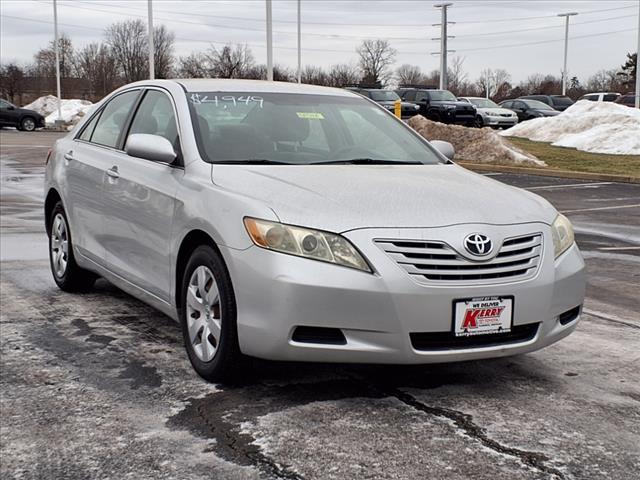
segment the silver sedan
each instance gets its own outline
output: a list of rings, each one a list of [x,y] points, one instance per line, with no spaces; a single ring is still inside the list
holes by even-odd
[[[452,162],[453,149],[442,141],[430,143],[384,109],[352,92],[306,85],[238,80],[166,80],[135,83],[118,89],[97,105],[72,132],[57,142],[47,161],[45,210],[52,276],[64,291],[87,290],[99,275],[181,323],[188,357],[203,378],[216,382],[233,378],[248,356],[281,360],[413,364],[481,359],[531,352],[571,334],[580,316],[585,288],[584,265],[569,221],[540,197],[468,171]]]

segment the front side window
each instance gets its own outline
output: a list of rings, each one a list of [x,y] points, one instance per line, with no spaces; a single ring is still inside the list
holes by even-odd
[[[178,145],[178,133],[175,115],[172,103],[169,97],[162,92],[155,90],[148,90],[140,104],[130,128],[129,135],[142,133],[145,134],[157,135],[166,138],[176,148]]]
[[[12,105],[8,102],[1,100],[0,101],[0,109],[7,109]]]
[[[138,89],[120,94],[113,98],[104,108],[90,138],[90,142],[109,147],[116,148],[120,136],[125,125],[130,112],[139,94]]]
[[[605,94],[603,97],[603,101],[607,102],[611,102],[615,101],[618,97],[618,95],[616,94]]]
[[[441,162],[440,157],[418,136],[383,110],[364,99],[340,96],[274,93],[193,92],[187,94],[197,141],[203,160],[213,163],[248,163],[261,161],[290,164],[308,164],[367,159],[388,162],[436,164]]]

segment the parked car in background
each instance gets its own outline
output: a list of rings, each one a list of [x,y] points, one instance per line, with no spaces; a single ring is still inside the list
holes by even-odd
[[[418,364],[486,359],[535,351],[567,337],[579,324],[585,292],[585,267],[569,220],[541,197],[472,172],[448,160],[454,154],[449,143],[428,141],[360,95],[345,90],[281,82],[207,79],[145,81],[127,85],[111,94],[71,132],[56,142],[46,164],[44,207],[52,276],[62,291],[87,291],[98,275],[181,322],[184,342],[192,365],[205,380],[233,380],[246,355],[273,360],[405,364]]]
[[[35,111],[21,108],[16,106],[4,99],[0,99],[0,127],[14,127],[19,130],[28,131],[33,131],[38,128],[41,128],[45,126],[45,117]]]
[[[632,92],[632,94],[629,94],[623,95],[615,101],[615,103],[625,105],[634,108],[635,106],[635,96]]]
[[[519,97],[521,99],[536,100],[546,104],[550,106],[554,109],[559,111],[563,111],[575,103],[570,97],[561,95],[527,95]]]
[[[582,96],[577,100],[586,100],[600,102],[614,102],[621,97],[621,93],[607,92],[598,92],[594,93],[590,93]]]
[[[441,90],[421,88],[399,88],[396,91],[404,101],[414,102],[420,106],[420,114],[427,118],[438,122],[450,124],[464,124],[470,126],[475,125],[476,115],[476,107],[467,102],[459,101],[452,93],[446,90]]]
[[[395,104],[397,100],[401,100],[401,117],[404,119],[409,118],[418,114],[420,110],[419,105],[410,102],[402,101],[396,92],[392,90],[388,90],[372,88],[349,87],[348,90],[353,91],[369,98],[383,107],[393,113],[395,110]]]
[[[506,100],[500,103],[501,107],[514,111],[517,115],[519,121],[526,121],[535,118],[555,116],[562,113],[554,109],[545,103],[536,100],[520,99],[510,100]]]
[[[475,106],[477,110],[476,121],[476,126],[480,127],[487,126],[498,128],[502,127],[507,128],[512,126],[518,123],[518,118],[516,113],[511,110],[503,108],[491,100],[480,97],[458,97],[459,100],[468,102]]]

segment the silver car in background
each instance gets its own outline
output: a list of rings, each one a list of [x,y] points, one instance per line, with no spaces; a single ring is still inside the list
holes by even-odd
[[[472,104],[477,107],[476,126],[481,127],[488,126],[494,128],[508,128],[518,123],[518,116],[514,111],[504,108],[489,99],[478,97],[459,97],[458,99]]]
[[[568,220],[541,197],[460,168],[434,147],[452,155],[449,145],[428,142],[380,106],[349,91],[297,84],[230,80],[158,80],[126,85],[108,96],[67,136],[57,141],[47,163],[45,213],[53,278],[66,291],[87,290],[99,275],[180,322],[189,359],[200,376],[213,382],[233,378],[247,356],[279,360],[416,364],[490,358],[530,352],[562,339],[574,330],[580,316],[585,289],[584,264]]]

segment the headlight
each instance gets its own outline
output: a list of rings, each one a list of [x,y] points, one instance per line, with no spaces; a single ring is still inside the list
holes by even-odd
[[[371,269],[363,257],[347,239],[339,235],[331,233],[246,217],[244,223],[248,233],[254,243],[258,246],[266,249],[340,265],[372,273]]]
[[[414,105],[414,110],[419,110],[420,108],[420,106],[418,105]]]
[[[572,225],[568,218],[561,214],[558,214],[551,227],[554,247],[554,257],[556,258],[566,251],[574,242],[574,233]]]

